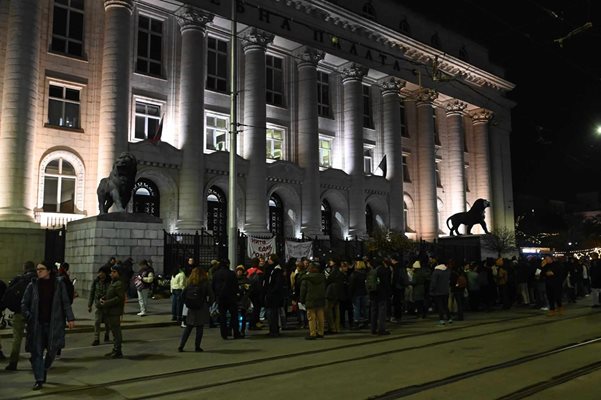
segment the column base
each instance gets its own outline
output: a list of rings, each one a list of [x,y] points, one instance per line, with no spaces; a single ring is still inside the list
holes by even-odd
[[[245,224],[244,229],[244,233],[248,236],[266,237],[270,237],[273,236],[272,232],[268,231],[264,225],[250,224]]]
[[[22,208],[0,208],[0,225],[7,227],[34,228],[38,228],[41,226],[35,222],[33,215],[33,211],[28,209]]]
[[[204,221],[198,220],[177,220],[175,230],[181,233],[194,233],[201,230],[204,226]]]

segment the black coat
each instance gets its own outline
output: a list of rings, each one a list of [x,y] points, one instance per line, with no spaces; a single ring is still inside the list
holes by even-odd
[[[237,300],[238,286],[238,282],[237,277],[234,271],[232,271],[226,267],[220,267],[213,273],[212,286],[215,298],[218,304],[226,306],[229,305],[236,304]]]
[[[283,271],[279,264],[271,268],[265,280],[265,306],[269,308],[283,307],[286,292],[284,272]]]

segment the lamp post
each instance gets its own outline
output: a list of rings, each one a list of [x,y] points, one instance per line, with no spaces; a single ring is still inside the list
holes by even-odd
[[[237,264],[237,233],[236,192],[237,170],[236,166],[237,148],[237,132],[238,128],[237,117],[237,97],[238,93],[237,86],[237,31],[236,0],[231,0],[231,8],[232,12],[231,19],[230,63],[230,127],[229,136],[230,140],[229,159],[228,202],[227,216],[228,228],[228,258],[230,261],[230,268],[234,269]]]

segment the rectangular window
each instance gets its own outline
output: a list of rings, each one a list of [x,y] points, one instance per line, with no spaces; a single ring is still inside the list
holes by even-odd
[[[152,139],[158,132],[161,115],[161,105],[142,101],[136,100],[135,105],[135,139],[143,140],[148,139]]]
[[[319,139],[319,163],[320,167],[325,168],[330,168],[332,164],[332,146],[333,138],[320,136]]]
[[[403,100],[402,98],[400,101],[400,124],[401,136],[404,137],[409,138],[409,135],[406,123],[404,98]]]
[[[442,182],[440,168],[440,163],[438,162],[435,163],[435,167],[436,183],[437,187],[442,188]]]
[[[207,63],[207,74],[206,89],[217,92],[226,93],[227,89],[228,54],[228,42],[211,37],[209,37],[208,40]]]
[[[51,51],[62,53],[68,55],[81,57],[83,53],[84,12],[84,0],[55,0],[53,11],[53,25]]]
[[[283,129],[273,128],[267,128],[266,133],[266,158],[273,160],[283,160],[283,140],[285,131]]]
[[[363,127],[373,129],[374,127],[372,113],[372,103],[370,86],[363,85]]]
[[[373,174],[373,148],[369,147],[364,147],[364,173],[368,175],[369,175]]]
[[[48,119],[48,125],[71,128],[80,128],[80,89],[61,85],[59,84],[51,83],[49,86]]]
[[[137,49],[136,72],[159,77],[162,75],[162,51],[163,25],[162,21],[145,16],[140,15],[138,21],[138,38]]]
[[[317,71],[317,79],[318,111],[318,115],[322,117],[331,117],[330,105],[329,84],[329,74],[321,71]]]
[[[411,182],[409,166],[408,165],[408,156],[403,155],[402,158],[403,178],[404,182],[408,182],[409,183]]]
[[[283,75],[283,59],[276,56],[266,55],[266,102],[271,105],[278,106],[284,106]]]
[[[206,134],[205,141],[205,146],[206,150],[217,151],[228,151],[229,149],[228,133],[229,125],[229,117],[225,115],[210,113],[206,113],[206,125],[205,130]]]
[[[436,108],[433,108],[433,115],[432,113],[433,119],[433,129],[435,145],[440,146],[441,146],[440,136],[439,134],[438,127],[438,123],[436,111]]]

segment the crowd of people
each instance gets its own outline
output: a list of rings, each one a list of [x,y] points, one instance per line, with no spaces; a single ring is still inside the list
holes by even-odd
[[[564,313],[564,301],[573,302],[591,295],[591,307],[601,307],[601,261],[595,252],[590,257],[542,257],[489,259],[479,262],[458,262],[454,260],[438,260],[422,252],[407,261],[399,254],[358,258],[354,260],[292,258],[282,265],[276,254],[252,259],[248,266],[240,265],[232,269],[228,260],[214,260],[207,266],[199,265],[190,257],[170,279],[172,320],[180,323],[183,329],[177,350],[182,353],[190,335],[195,330],[194,351],[203,352],[201,345],[205,326],[218,326],[222,338],[242,339],[252,330],[267,329],[267,336],[275,337],[294,327],[307,330],[306,340],[314,340],[352,330],[369,329],[372,335],[389,335],[388,325],[409,317],[424,319],[431,314],[437,315],[438,325],[445,325],[464,320],[466,313],[510,308],[514,306],[530,307],[546,311],[553,317]],[[69,263],[53,265],[28,261],[23,266],[23,272],[5,285],[0,285],[0,312],[6,308],[14,313],[12,320],[13,342],[5,370],[16,371],[22,340],[25,336],[35,381],[33,389],[40,390],[46,381],[47,372],[65,344],[65,328],[73,328],[75,321],[71,305],[77,294],[69,275]],[[148,299],[155,284],[155,272],[148,261],[141,260],[135,273],[131,257],[121,262],[112,257],[98,272],[90,287],[87,312],[94,312],[94,346],[100,345],[100,334],[104,332],[104,342],[110,342],[111,332],[113,347],[106,357],[123,358],[121,324],[126,298],[137,295],[140,310],[137,316],[144,317],[148,312]],[[6,358],[0,343],[0,360]]]

